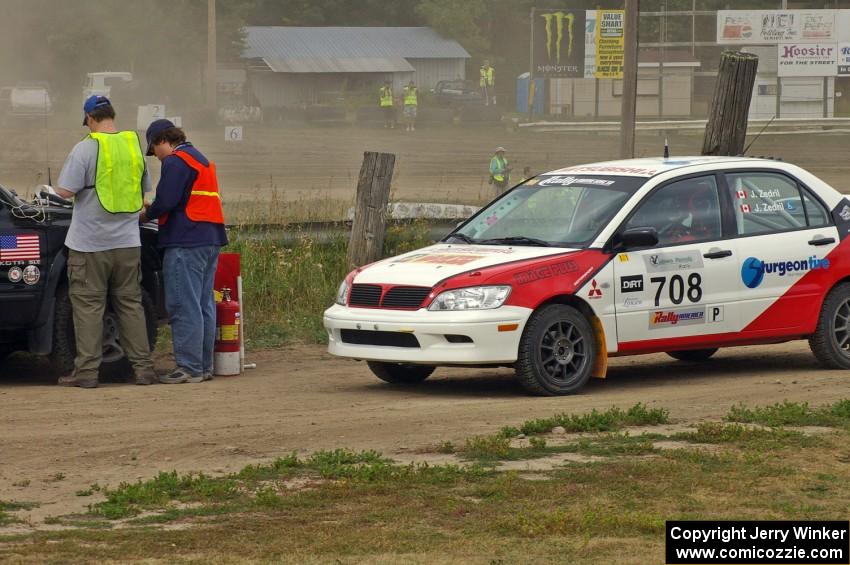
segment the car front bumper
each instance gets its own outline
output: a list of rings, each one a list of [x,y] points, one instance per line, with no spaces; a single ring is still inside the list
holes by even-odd
[[[325,312],[323,320],[329,336],[328,352],[334,355],[364,360],[442,365],[467,364],[471,365],[513,363],[517,358],[519,342],[525,325],[532,311],[526,308],[511,306],[479,311],[434,312],[424,309],[413,311],[356,308],[334,305]],[[351,332],[346,332],[347,337],[343,338],[343,330],[353,330],[358,336],[357,341],[369,342],[380,333],[381,340],[376,339],[371,343],[352,343]],[[380,341],[394,341],[395,337],[409,346],[379,344],[373,343]],[[451,342],[452,336],[464,336],[472,342]]]

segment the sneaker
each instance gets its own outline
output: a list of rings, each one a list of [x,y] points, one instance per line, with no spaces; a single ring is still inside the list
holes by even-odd
[[[200,383],[205,381],[206,380],[203,372],[198,374],[190,374],[190,376],[184,381],[187,383]]]
[[[97,388],[99,383],[97,377],[83,378],[79,378],[73,374],[71,375],[63,376],[58,379],[57,384],[60,386],[87,388]]]
[[[203,375],[204,382],[205,381],[210,381],[214,379],[214,376],[212,371],[205,371]]]
[[[202,382],[197,380],[189,380],[194,379],[198,377],[186,369],[179,367],[177,367],[167,374],[158,377],[158,381],[163,384],[180,384],[190,382]]]

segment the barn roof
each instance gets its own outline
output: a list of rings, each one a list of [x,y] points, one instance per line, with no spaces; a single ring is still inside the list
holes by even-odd
[[[407,59],[453,59],[471,57],[457,41],[443,38],[431,28],[421,27],[268,27],[252,26],[246,28],[246,45],[243,56],[250,59],[261,59],[273,72],[308,73],[358,72],[397,72],[414,70]]]

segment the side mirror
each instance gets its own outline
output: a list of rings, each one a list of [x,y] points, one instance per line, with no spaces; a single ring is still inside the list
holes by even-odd
[[[638,248],[643,247],[651,247],[657,245],[659,241],[657,230],[653,227],[635,227],[626,230],[620,234],[619,239],[620,246],[624,249]]]

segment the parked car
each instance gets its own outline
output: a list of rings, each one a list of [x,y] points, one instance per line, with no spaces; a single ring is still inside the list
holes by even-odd
[[[483,104],[484,100],[483,95],[477,83],[467,80],[457,79],[455,80],[446,80],[438,82],[432,91],[435,95],[435,99],[438,105],[447,106],[454,106],[470,104]]]
[[[406,384],[421,382],[439,365],[512,366],[520,383],[533,394],[558,395],[578,392],[591,376],[604,377],[609,356],[664,352],[684,362],[707,361],[719,348],[807,339],[817,360],[824,366],[850,370],[850,199],[801,167],[779,161],[741,157],[684,157],[617,161],[563,168],[525,181],[480,210],[438,244],[356,269],[342,282],[335,303],[324,314],[331,354],[367,361],[374,374],[388,382]]]
[[[0,187],[0,306],[0,358],[19,350],[49,356],[56,370],[62,374],[72,371],[76,351],[72,312],[67,283],[67,250],[64,243],[71,219],[71,202],[43,191],[38,202],[26,203],[10,191]],[[155,224],[140,225],[142,246],[142,301],[146,317],[148,336],[152,348],[156,343],[158,320],[165,318],[161,252],[156,246],[157,229]],[[113,373],[126,375],[127,361],[121,342],[117,319],[109,307],[104,318],[102,375],[109,376]]]

